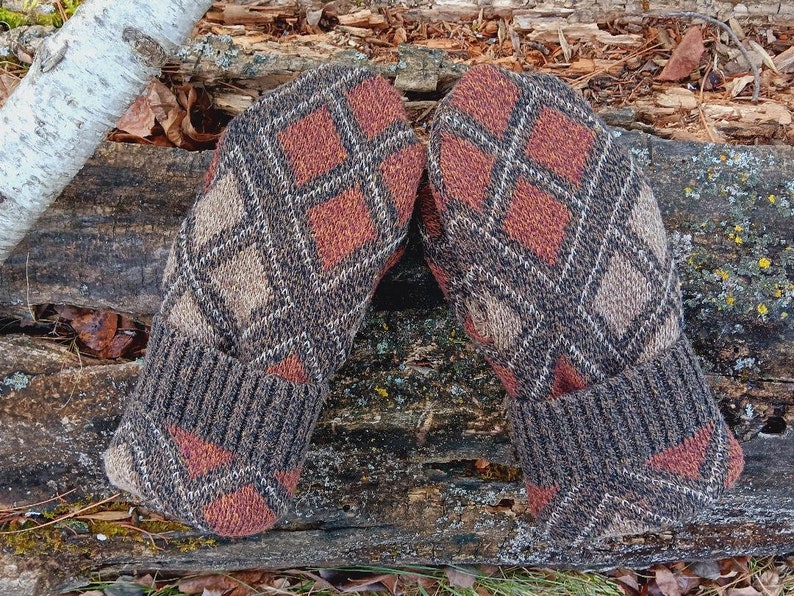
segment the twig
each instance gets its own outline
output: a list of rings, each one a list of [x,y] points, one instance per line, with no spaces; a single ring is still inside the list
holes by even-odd
[[[710,63],[701,81],[699,92],[698,109],[701,121],[711,142],[715,144],[716,140],[708,124],[703,108],[703,99],[705,83],[711,71],[711,65]]]
[[[607,67],[603,67],[571,81],[572,86],[579,85],[587,82],[594,77],[608,72],[610,68],[650,52],[659,47],[662,44],[655,44],[655,45],[643,48],[629,55],[615,61]]]
[[[8,509],[0,509],[0,514],[5,514],[9,513],[22,511],[34,507],[52,502],[58,500],[62,500],[66,496],[76,491],[76,489],[72,489],[62,494],[59,494],[55,496],[45,500]]]
[[[17,534],[36,530],[59,523],[67,519],[71,519],[76,517],[83,513],[119,497],[121,493],[117,493],[101,501],[82,508],[77,511],[67,514],[45,523],[28,528],[24,528],[19,530],[7,531],[0,532],[1,535]]]
[[[683,11],[679,12],[673,12],[647,13],[646,16],[650,16],[668,18],[689,18],[703,20],[719,27],[728,34],[729,37],[741,52],[743,56],[750,66],[754,79],[754,89],[752,97],[752,102],[757,103],[759,99],[761,79],[759,70],[757,66],[751,59],[749,53],[733,31],[729,26],[715,18],[699,13],[691,11]]]

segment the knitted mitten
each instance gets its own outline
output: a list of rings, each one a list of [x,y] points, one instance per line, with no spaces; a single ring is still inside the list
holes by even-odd
[[[524,474],[529,507],[539,521],[540,537],[561,545],[655,529],[684,520],[713,503],[723,490],[735,483],[743,465],[742,451],[722,419],[690,345],[682,333],[682,308],[676,273],[657,204],[645,179],[580,96],[556,78],[545,75],[520,75],[489,67],[474,67],[439,106],[432,129],[428,165],[434,198],[420,202],[427,259],[463,326],[503,382],[509,396],[507,409]]]
[[[180,230],[167,263],[163,284],[164,299],[154,324],[140,381],[104,459],[110,482],[144,500],[149,506],[221,536],[244,536],[267,530],[283,512],[295,489],[315,422],[328,389],[327,380],[346,358],[376,284],[403,242],[424,163],[424,151],[406,121],[401,99],[385,80],[363,70],[329,66],[314,70],[268,94],[229,124],[210,167],[205,187]]]

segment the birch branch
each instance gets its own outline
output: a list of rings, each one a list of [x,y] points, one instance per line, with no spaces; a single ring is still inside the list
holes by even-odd
[[[88,0],[58,32],[44,41],[27,75],[0,110],[0,263],[4,260],[40,215],[70,181],[152,77],[156,75],[167,57],[185,40],[194,25],[210,6],[212,0],[150,0],[143,2],[120,2],[113,0]]]

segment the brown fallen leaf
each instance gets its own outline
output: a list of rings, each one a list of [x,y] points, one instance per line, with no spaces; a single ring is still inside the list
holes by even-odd
[[[22,79],[4,72],[0,71],[0,107],[2,106],[13,91]]]
[[[131,516],[131,512],[127,511],[99,511],[99,512],[84,514],[79,516],[79,519],[99,521],[119,521],[129,519]]]
[[[665,566],[658,566],[654,568],[654,579],[657,586],[663,596],[682,596],[682,590],[674,574]]]
[[[468,589],[473,587],[476,579],[475,575],[463,569],[452,567],[445,567],[444,570],[451,587],[458,587]]]
[[[761,596],[761,592],[752,587],[744,587],[742,588],[731,588],[726,591],[726,596]]]
[[[205,595],[212,594],[218,594],[238,596],[247,596],[254,591],[245,586],[243,580],[238,580],[233,577],[224,575],[207,575],[203,576],[183,579],[177,582],[177,587],[181,593],[190,595],[199,594]]]
[[[116,128],[129,134],[140,137],[146,137],[151,134],[156,122],[155,115],[149,100],[148,87],[147,91],[136,99],[117,123]]]
[[[689,28],[679,44],[672,53],[671,57],[656,79],[663,81],[679,81],[689,76],[693,69],[698,66],[701,57],[705,49],[703,42],[701,29],[698,26]]]
[[[76,333],[81,342],[92,352],[102,357],[106,357],[105,353],[111,345],[116,334],[118,322],[118,315],[105,311],[92,311],[76,317],[71,320],[70,324]]]

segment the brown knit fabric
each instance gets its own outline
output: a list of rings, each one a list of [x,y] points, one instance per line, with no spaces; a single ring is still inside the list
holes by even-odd
[[[708,506],[739,477],[743,461],[740,447],[723,422],[696,359],[682,331],[682,310],[678,283],[657,204],[643,176],[582,99],[560,80],[543,74],[519,75],[488,66],[472,68],[438,107],[431,135],[428,170],[433,194],[420,199],[426,255],[432,269],[467,332],[501,378],[509,396],[507,408],[524,473],[529,507],[538,518],[540,538],[568,545],[602,537],[634,533],[679,522]]]
[[[154,323],[146,360],[138,385],[104,460],[110,481],[160,510],[199,528],[226,536],[244,536],[267,530],[282,514],[295,491],[311,434],[327,390],[327,380],[345,360],[378,279],[395,258],[404,239],[424,161],[424,152],[406,121],[400,97],[385,80],[360,69],[326,66],[308,73],[269,94],[230,123],[212,162],[204,189],[182,226],[168,260],[163,282],[164,300]]]

